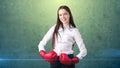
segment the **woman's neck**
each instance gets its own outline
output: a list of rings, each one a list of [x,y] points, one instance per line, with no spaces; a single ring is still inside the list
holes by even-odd
[[[64,28],[68,26],[70,24],[68,23],[64,23],[63,26]]]

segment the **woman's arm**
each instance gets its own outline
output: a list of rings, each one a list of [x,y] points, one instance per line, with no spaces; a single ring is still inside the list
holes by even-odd
[[[41,41],[40,42],[38,46],[39,51],[44,50],[46,49],[44,47],[47,43],[52,37],[55,26],[56,25],[52,26],[49,30],[45,35]]]
[[[75,32],[74,37],[76,43],[77,43],[79,50],[80,51],[77,55],[78,58],[81,59],[87,55],[87,50],[84,43],[80,33],[78,29],[75,29],[75,30],[74,34]]]

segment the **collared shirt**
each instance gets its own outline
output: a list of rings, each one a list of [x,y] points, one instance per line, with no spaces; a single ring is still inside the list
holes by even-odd
[[[56,52],[58,56],[62,53],[71,54],[75,53],[74,52],[72,49],[74,43],[76,43],[79,49],[79,53],[75,56],[78,57],[80,59],[81,59],[86,56],[87,52],[87,50],[84,43],[83,44],[83,40],[80,33],[78,29],[71,26],[68,26],[63,29],[61,26],[58,31],[58,36],[56,40],[55,38],[55,46],[53,50]],[[38,46],[40,52],[40,50],[45,50],[44,46],[45,46],[50,39],[52,39],[53,33],[55,28],[55,24],[54,27],[53,25],[45,35],[41,41],[40,42]]]

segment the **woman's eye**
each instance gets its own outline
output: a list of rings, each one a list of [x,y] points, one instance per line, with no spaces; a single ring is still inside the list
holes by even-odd
[[[59,16],[62,16],[62,14],[59,14]]]
[[[64,15],[67,15],[67,13],[64,13]]]

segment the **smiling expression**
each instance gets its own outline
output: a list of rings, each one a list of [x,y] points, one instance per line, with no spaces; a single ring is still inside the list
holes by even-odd
[[[63,24],[63,25],[67,24],[65,25],[69,24],[69,22],[70,14],[64,9],[60,9],[59,12],[59,19]]]

